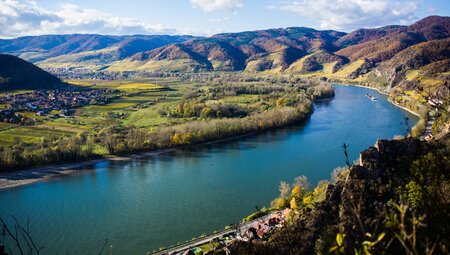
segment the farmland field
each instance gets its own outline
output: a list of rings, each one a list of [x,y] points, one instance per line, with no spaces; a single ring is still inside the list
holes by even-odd
[[[68,80],[67,82],[71,84],[76,85],[87,87],[96,88],[106,88],[124,90],[158,90],[166,88],[164,86],[152,83],[139,82],[131,81],[110,81],[90,80]]]
[[[135,83],[131,82],[133,83],[129,83],[123,84],[118,86],[117,89],[122,90],[128,90],[132,89],[141,90],[149,90],[163,89],[164,87],[160,85],[145,83]]]
[[[58,129],[53,127],[27,126],[22,127],[18,127],[0,131],[0,145],[7,145],[13,143],[15,140],[26,143],[37,143],[41,142],[43,138],[58,138],[67,136],[71,136],[77,133],[74,132]]]

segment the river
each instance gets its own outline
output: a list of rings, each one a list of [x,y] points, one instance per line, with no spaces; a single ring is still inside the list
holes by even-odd
[[[291,182],[296,176],[305,175],[313,185],[323,179],[329,179],[333,168],[346,164],[341,147],[344,142],[349,145],[350,159],[356,159],[360,151],[372,145],[380,138],[389,138],[405,133],[404,119],[408,116],[412,127],[418,118],[398,108],[388,102],[384,96],[372,90],[357,87],[335,86],[336,97],[332,100],[315,104],[315,112],[303,124],[219,143],[181,149],[167,153],[121,162],[106,161],[82,168],[90,170],[76,176],[63,178],[0,191],[0,216],[10,222],[13,214],[24,224],[29,217],[31,234],[38,245],[44,247],[40,254],[54,255],[69,254],[98,254],[107,238],[113,249],[113,254],[132,254],[141,255],[153,250],[221,229],[230,223],[236,223],[255,210],[255,206],[267,206],[277,195],[279,182],[283,180]],[[365,93],[370,93],[380,100],[375,102],[368,99]]]

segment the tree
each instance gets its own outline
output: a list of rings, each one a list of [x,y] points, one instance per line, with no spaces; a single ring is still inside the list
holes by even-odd
[[[293,188],[291,193],[292,197],[299,198],[301,195],[301,190],[299,186],[294,186],[294,188]]]
[[[178,133],[176,133],[172,135],[171,140],[175,145],[178,145],[182,143],[181,135]]]
[[[187,144],[188,145],[192,143],[192,134],[190,132],[186,132],[188,133],[183,134],[182,139],[183,144]]]
[[[283,181],[280,182],[279,190],[280,194],[280,198],[284,198],[288,197],[291,192],[291,188],[289,184],[287,182]]]
[[[178,103],[177,106],[176,111],[179,115],[180,114],[182,113],[182,109],[183,107],[181,103]]]
[[[183,111],[184,117],[191,117],[191,111],[189,102],[185,102],[183,105]]]
[[[286,205],[286,200],[283,198],[278,198],[274,200],[271,203],[271,207],[273,207],[279,209],[284,208]]]
[[[115,153],[115,148],[117,144],[117,139],[114,135],[112,126],[106,128],[103,133],[103,143],[104,145],[107,149],[109,154],[114,155]]]
[[[205,119],[213,117],[212,116],[212,109],[210,107],[206,107],[202,109],[200,115],[200,117]]]
[[[136,127],[131,127],[128,132],[126,136],[126,139],[127,145],[130,149],[135,150],[139,150],[143,149],[147,134],[145,131],[146,130],[135,128]]]
[[[307,177],[303,175],[304,176],[299,176],[294,179],[294,181],[293,185],[299,187],[303,193],[309,192],[311,188],[311,186],[307,179]]]
[[[292,197],[291,201],[290,202],[290,208],[295,210],[299,208],[298,207],[295,197]]]

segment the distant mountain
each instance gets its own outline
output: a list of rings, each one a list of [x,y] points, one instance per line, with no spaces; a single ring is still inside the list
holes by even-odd
[[[360,43],[348,46],[336,52],[336,54],[347,58],[352,61],[366,58],[374,63],[378,63],[389,59],[402,50],[410,46],[427,41],[448,38],[450,35],[450,18],[446,17],[431,16],[420,21],[408,27],[391,27],[369,30],[365,30],[364,36],[362,38]],[[352,38],[351,34],[345,36]],[[380,35],[384,34],[384,36],[376,36],[376,34]]]
[[[114,63],[109,70],[121,70],[122,67],[143,70],[154,67],[163,68],[158,62],[176,71],[238,71],[242,70],[253,71],[266,71],[271,70],[284,71],[294,62],[302,57],[320,50],[332,52],[338,48],[332,43],[346,34],[334,31],[320,31],[309,28],[289,28],[285,29],[275,29],[236,33],[228,33],[215,35],[209,38],[201,38],[166,46],[147,52],[140,53],[123,61]]]
[[[450,70],[450,38],[430,41],[414,45],[402,51],[401,51],[389,60],[382,63],[372,72],[372,75],[380,77],[385,77],[390,87],[392,87],[405,81],[420,78],[422,82],[428,78],[432,78],[442,73],[448,73]],[[434,83],[438,83],[435,79]]]
[[[22,37],[14,39],[0,40],[0,52],[15,55],[34,63],[42,61],[44,65],[47,63],[55,63],[59,66],[66,64],[78,64],[83,65],[84,62],[100,64],[109,63],[114,61],[123,59],[139,52],[147,51],[169,44],[182,42],[195,38],[191,36],[146,35],[113,36],[107,35],[85,34],[74,34],[72,35],[50,35]]]
[[[352,45],[344,48],[334,53],[350,60],[350,64],[331,76],[342,78],[357,79],[362,82],[373,78],[382,79],[388,88],[392,88],[402,84],[408,89],[412,89],[417,86],[428,87],[428,88],[441,86],[449,78],[448,73],[450,69],[448,64],[450,61],[450,17],[429,16],[409,26],[397,27],[389,27],[371,30],[365,34],[370,38],[361,43]],[[354,32],[344,37],[356,38]],[[372,35],[385,33],[385,36],[374,36]],[[341,42],[345,40],[343,36]]]
[[[449,62],[445,40],[450,37],[450,17],[430,16],[408,26],[395,25],[372,29],[360,29],[347,34],[331,30],[321,31],[309,28],[297,27],[218,34],[208,38],[185,36],[147,36],[143,35],[123,36],[81,35],[54,35],[31,37],[25,37],[9,40],[0,40],[0,50],[29,60],[44,68],[63,68],[70,67],[94,70],[121,71],[193,72],[210,71],[241,71],[251,73],[259,72],[278,74],[295,74],[361,82],[385,77],[386,86],[395,87],[406,76],[413,77],[412,73],[420,75],[428,73],[432,70],[442,70],[438,66]],[[442,50],[434,52],[428,47],[437,47]],[[446,71],[442,71],[439,79],[445,78]],[[439,56],[430,59],[429,52]]]
[[[382,28],[370,29],[359,29],[348,34],[340,38],[335,44],[339,48],[344,48],[348,46],[355,45],[359,44],[378,39],[392,33],[405,30],[408,28],[405,26],[387,26]]]
[[[44,71],[38,67],[26,61],[12,55],[0,54],[0,90],[26,90],[33,89],[56,88],[64,86],[60,80],[56,77]]]
[[[113,63],[107,70],[116,71],[132,70],[161,71],[234,71],[257,72],[280,73],[323,76],[334,78],[355,79],[372,71],[382,63],[389,60],[409,47],[426,42],[448,38],[450,34],[450,17],[430,16],[409,26],[389,26],[373,29],[360,29],[348,34],[335,31],[320,31],[309,28],[296,28],[274,29],[236,33],[227,33],[215,35],[209,38],[200,38],[165,46],[145,52],[141,52],[124,60]]]

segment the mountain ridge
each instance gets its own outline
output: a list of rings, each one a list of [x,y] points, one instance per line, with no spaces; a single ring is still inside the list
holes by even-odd
[[[54,76],[34,65],[30,63],[15,56],[4,54],[0,54],[0,90],[18,90],[41,89],[50,89],[59,88],[64,86],[60,79]]]
[[[448,38],[450,34],[450,17],[430,16],[408,26],[393,25],[371,29],[359,29],[349,33],[345,33],[329,30],[322,31],[309,28],[297,27],[250,31],[235,33],[221,33],[208,38],[201,38],[166,46],[143,53],[150,58],[142,59],[135,56],[110,64],[109,70],[114,71],[153,70],[152,66],[161,71],[156,63],[163,62],[170,67],[170,63],[174,63],[173,68],[161,69],[167,71],[227,71],[266,72],[282,74],[304,74],[311,73],[318,76],[322,75],[329,78],[338,78],[351,79],[360,78],[376,69],[380,64],[389,60],[402,51],[412,46],[425,42]],[[168,56],[155,54],[170,51]],[[309,67],[297,66],[306,63]],[[177,51],[175,47],[184,50]],[[291,73],[292,69],[298,72]],[[313,59],[310,54],[315,54]]]
[[[51,58],[66,55],[76,54],[105,49],[116,46],[118,58],[112,59],[113,61],[123,58],[128,57],[141,51],[147,51],[165,45],[189,40],[196,37],[182,35],[178,36],[164,35],[126,35],[122,36],[112,35],[86,34],[69,34],[65,35],[53,35],[31,36],[20,37],[13,39],[4,39],[0,40],[0,52],[17,56],[34,63]],[[130,47],[133,42],[135,45]]]
[[[122,36],[81,35],[50,35],[34,37],[25,37],[9,40],[0,40],[0,51],[19,56],[49,70],[55,68],[75,68],[116,72],[131,71],[174,72],[195,72],[214,71],[225,72],[234,71],[254,73],[307,75],[321,78],[336,79],[365,83],[370,82],[382,74],[389,75],[382,84],[389,87],[394,87],[402,83],[402,79],[392,79],[393,76],[404,77],[401,70],[396,70],[399,61],[411,62],[412,54],[399,54],[409,48],[423,43],[447,39],[450,35],[450,17],[436,16],[429,16],[410,25],[391,25],[378,28],[360,29],[347,33],[330,30],[320,30],[304,27],[272,28],[273,29],[216,34],[210,37],[172,36],[157,35],[153,36],[140,35]],[[419,71],[424,67],[417,64],[436,66],[433,62],[446,63],[449,57],[445,55],[443,59],[437,59],[430,62],[417,60],[414,71]],[[389,61],[398,55],[397,61]],[[423,54],[413,56],[427,58]],[[423,71],[426,77],[429,72]]]

